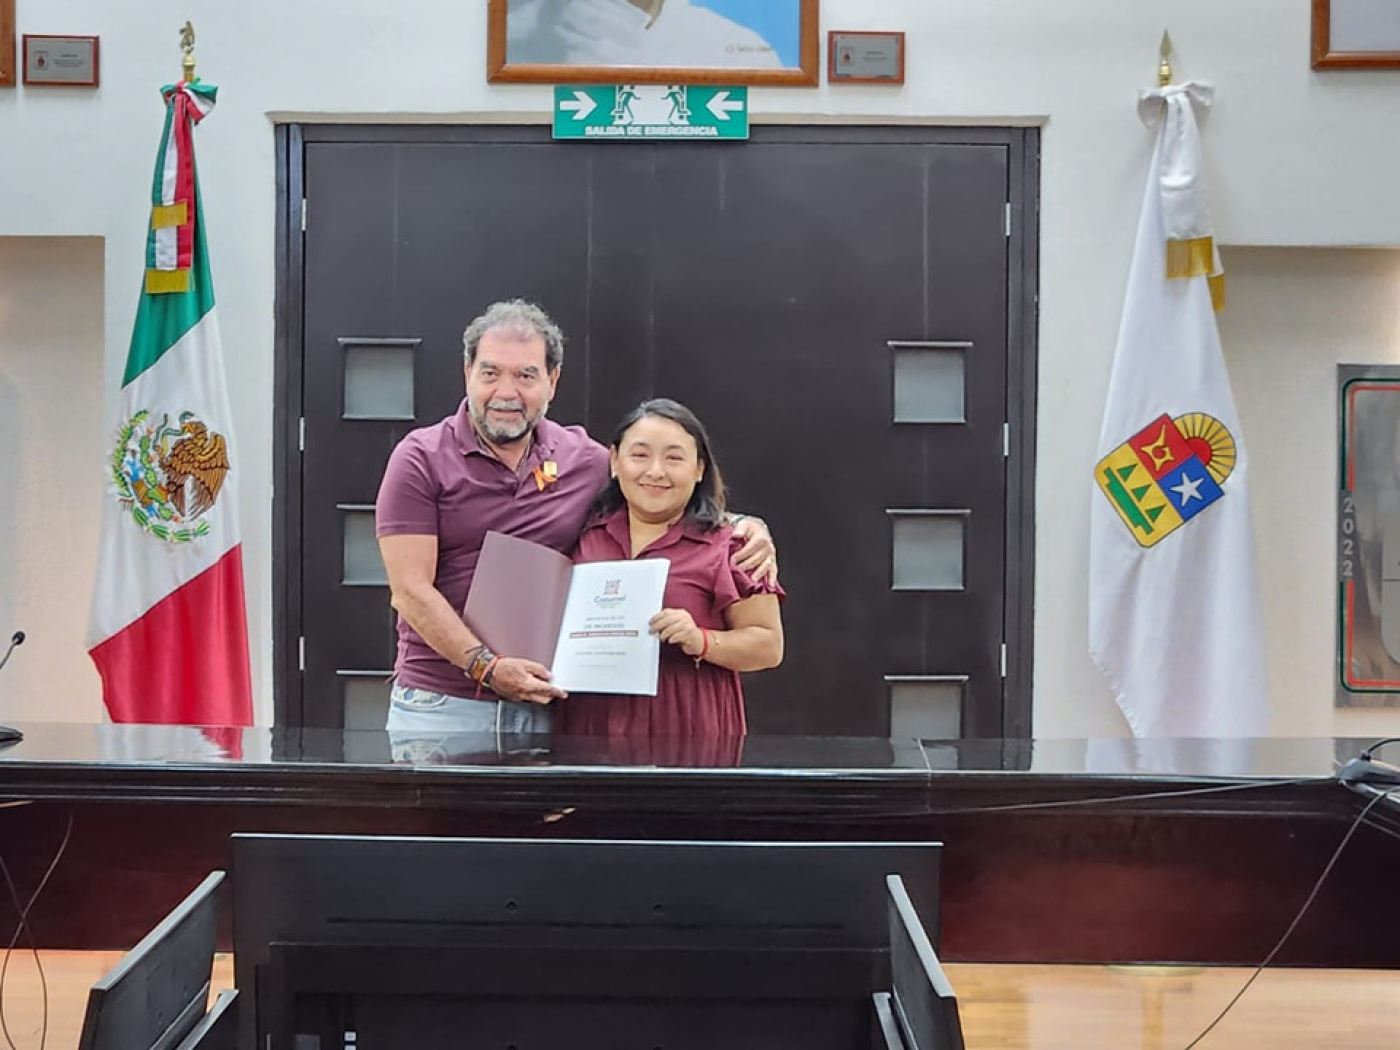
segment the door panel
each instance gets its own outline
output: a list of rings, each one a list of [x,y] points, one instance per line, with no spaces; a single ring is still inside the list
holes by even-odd
[[[1001,672],[1008,523],[1002,428],[1008,417],[1008,268],[1009,132],[952,136],[926,129],[756,129],[749,144],[551,144],[539,129],[305,129],[307,211],[302,358],[306,434],[301,511],[302,630],[307,667],[291,686],[302,688],[306,724],[341,724],[344,673],[389,668],[393,655],[385,588],[341,582],[341,507],[371,504],[389,451],[412,424],[401,420],[342,419],[344,339],[415,339],[415,416],[423,424],[453,412],[462,394],[460,330],[487,302],[516,295],[541,301],[568,336],[564,373],[551,416],[607,439],[620,416],[645,396],[674,396],[693,407],[709,427],[736,508],[762,515],[775,530],[782,560],[788,652],[783,667],[745,681],[754,733],[879,735],[889,731],[889,678],[914,680],[901,702],[917,704],[922,679],[966,677],[962,733],[996,736],[1003,721]],[[965,423],[894,423],[894,341],[963,344]],[[950,591],[896,590],[892,579],[894,511],[965,514],[965,587]]]
[[[1002,480],[1001,431],[1004,387],[1004,307],[984,316],[988,294],[1005,296],[1005,148],[787,144],[760,150],[735,148],[717,158],[700,146],[660,153],[661,199],[687,205],[658,211],[659,244],[685,248],[657,254],[657,392],[675,392],[708,421],[737,507],[764,514],[781,540],[784,579],[791,596],[783,612],[793,660],[816,664],[805,670],[751,676],[745,685],[754,730],[816,734],[887,731],[881,683],[885,674],[969,673],[981,697],[999,700]],[[975,508],[968,540],[968,593],[891,592],[891,508]],[[893,425],[891,340],[970,339],[968,423],[960,426]]]

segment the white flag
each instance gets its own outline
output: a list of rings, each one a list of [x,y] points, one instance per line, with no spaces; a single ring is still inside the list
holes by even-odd
[[[1200,143],[1192,104],[1209,105],[1210,89],[1191,84],[1144,92],[1139,110],[1158,134],[1137,235],[1099,445],[1091,512],[1089,646],[1136,737],[1254,737],[1268,732],[1268,706],[1262,622],[1247,481],[1248,462],[1216,328],[1211,282],[1219,269],[1202,182]]]

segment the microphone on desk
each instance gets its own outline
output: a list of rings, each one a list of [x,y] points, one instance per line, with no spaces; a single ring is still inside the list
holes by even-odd
[[[1346,786],[1360,785],[1390,788],[1400,787],[1400,768],[1372,758],[1366,754],[1346,762],[1338,771],[1337,778],[1340,783]]]
[[[3,657],[0,657],[0,669],[4,668],[15,648],[22,644],[26,638],[24,631],[15,631],[10,640],[9,645]]]
[[[0,657],[0,670],[6,665],[14,650],[25,641],[26,636],[23,631],[15,631],[11,638],[8,646],[3,657]],[[23,738],[23,734],[17,729],[4,725],[0,725],[0,747],[18,742]]]

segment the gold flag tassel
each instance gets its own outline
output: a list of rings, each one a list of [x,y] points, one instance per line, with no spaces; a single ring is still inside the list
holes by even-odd
[[[147,294],[179,294],[187,292],[190,286],[190,269],[163,270],[150,268],[145,271],[144,285]],[[152,210],[150,227],[154,230],[183,227],[190,222],[189,203],[182,200],[166,205],[155,205]],[[182,53],[182,82],[191,83],[198,79],[195,73],[196,61],[193,52],[195,41],[195,33],[191,22],[187,21],[180,31],[180,46]]]
[[[1215,250],[1213,236],[1205,236],[1184,240],[1168,239],[1167,244],[1167,254],[1166,275],[1168,279],[1182,279],[1200,276],[1209,276],[1214,272]]]
[[[149,294],[178,294],[188,292],[190,285],[190,275],[188,270],[162,271],[164,270],[147,269],[145,276],[145,291]]]
[[[165,270],[147,269],[145,276],[145,289],[148,294],[178,294],[189,290],[190,275],[188,269]],[[189,219],[188,202],[177,201],[169,205],[157,205],[152,208],[151,229],[160,229],[185,226]]]
[[[1222,311],[1226,304],[1226,291],[1225,276],[1222,272],[1208,276],[1208,285],[1211,296],[1213,308],[1216,312]]]
[[[1213,305],[1217,313],[1225,307],[1225,274],[1216,270],[1216,255],[1213,237],[1206,236],[1187,240],[1167,240],[1167,253],[1166,275],[1169,280],[1186,279],[1202,276],[1207,277]]]
[[[1168,279],[1186,279],[1206,275],[1214,309],[1217,313],[1225,308],[1225,280],[1223,272],[1216,269],[1216,250],[1212,235],[1184,240],[1167,239],[1166,275]],[[1162,89],[1171,84],[1173,77],[1172,59],[1173,46],[1168,32],[1164,30],[1159,47],[1158,84]]]

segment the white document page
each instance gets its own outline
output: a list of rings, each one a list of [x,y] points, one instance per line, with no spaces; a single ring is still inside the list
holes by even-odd
[[[570,692],[613,693],[656,696],[658,682],[660,641],[649,630],[649,620],[662,609],[669,564],[667,559],[641,559],[628,561],[581,563],[574,566],[552,667],[553,683]]]

